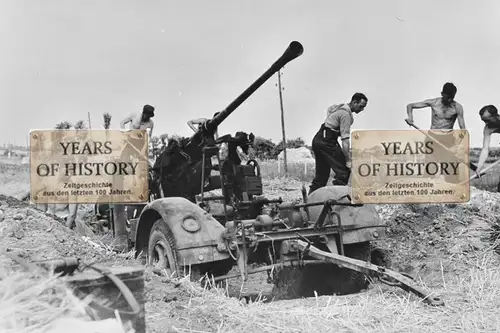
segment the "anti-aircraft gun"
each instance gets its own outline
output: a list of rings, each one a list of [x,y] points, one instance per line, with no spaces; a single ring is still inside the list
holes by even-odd
[[[280,68],[303,53],[302,44],[293,41],[280,58],[260,77],[225,109],[208,121],[184,144],[173,143],[160,157],[155,166],[155,172],[159,174],[164,197],[150,202],[143,208],[132,232],[136,255],[146,259],[150,265],[170,276],[183,276],[185,271],[214,275],[213,282],[239,277],[246,283],[250,274],[266,272],[274,277],[270,278],[278,288],[290,267],[297,267],[301,276],[292,279],[296,284],[295,295],[300,296],[312,296],[314,290],[319,294],[342,294],[360,291],[368,285],[366,276],[377,277],[391,285],[397,285],[422,297],[430,304],[439,305],[442,301],[416,286],[409,277],[371,263],[371,251],[370,244],[385,237],[385,226],[373,205],[352,204],[350,198],[350,188],[346,186],[328,186],[318,189],[307,197],[303,188],[303,202],[283,202],[282,198],[270,199],[263,196],[258,165],[254,160],[242,165],[230,158],[219,164],[219,183],[206,173],[211,169],[208,159],[219,154],[217,144],[225,141],[234,144],[240,144],[237,137],[224,136],[217,141],[213,138],[215,130],[229,115]],[[204,199],[204,190],[220,187],[224,195],[214,198],[222,201],[223,211],[216,214],[204,204],[215,197]],[[234,265],[238,267],[239,273],[227,274]],[[253,263],[263,265],[257,268],[249,267]]]
[[[164,197],[172,197],[177,196],[186,198],[194,202],[195,196],[209,189],[224,188],[217,177],[210,177],[211,164],[210,159],[214,156],[218,156],[218,149],[216,145],[225,142],[229,145],[233,144],[248,145],[243,138],[224,136],[216,141],[214,137],[217,127],[265,82],[288,62],[300,56],[304,52],[301,43],[293,41],[280,58],[273,63],[267,71],[263,74],[232,102],[223,110],[200,126],[198,131],[193,135],[185,145],[177,145],[175,141],[171,141],[168,148],[158,157],[153,169],[159,180]],[[227,181],[226,188],[230,187],[230,182],[235,180],[234,175],[230,175],[232,170],[238,175],[243,174],[250,177],[252,167],[257,168],[255,160],[251,166],[238,166],[230,167],[229,160],[219,164],[220,171],[226,171],[226,175],[221,182]],[[234,192],[225,193],[226,202]],[[208,183],[208,188],[204,185]],[[238,140],[243,141],[239,144]],[[238,186],[237,181],[234,185]]]

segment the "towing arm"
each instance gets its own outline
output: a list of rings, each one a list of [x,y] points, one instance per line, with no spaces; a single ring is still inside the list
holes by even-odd
[[[435,306],[441,306],[445,304],[439,297],[435,297],[423,289],[415,285],[412,279],[397,272],[364,261],[351,258],[337,254],[323,251],[315,247],[304,237],[298,235],[301,240],[297,240],[297,244],[300,251],[307,255],[319,260],[329,262],[339,266],[363,273],[369,276],[374,276],[379,278],[381,282],[385,283],[392,286],[397,286],[422,298],[427,304]],[[389,280],[395,280],[395,283],[387,281]]]

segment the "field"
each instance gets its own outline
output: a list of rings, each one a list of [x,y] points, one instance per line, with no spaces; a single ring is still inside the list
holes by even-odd
[[[288,176],[302,182],[310,183],[314,177],[314,159],[309,162],[291,162],[287,163],[288,169]],[[471,186],[481,190],[497,192],[497,186],[500,180],[500,167],[495,168],[479,179],[475,179],[471,181]],[[259,162],[263,177],[270,179],[285,177],[284,167],[283,163],[279,163],[275,160],[265,160]],[[494,162],[500,157],[500,150],[496,149],[491,149],[489,158],[487,159],[485,167]],[[480,150],[476,148],[471,149],[470,160],[473,163],[477,164]]]
[[[498,169],[472,182],[471,201],[462,205],[382,205],[376,208],[387,225],[388,239],[376,244],[390,254],[392,268],[413,275],[421,286],[429,288],[444,299],[445,307],[431,307],[422,303],[420,299],[399,289],[374,281],[368,290],[359,294],[344,296],[320,296],[315,298],[246,303],[226,296],[224,290],[204,288],[185,279],[179,281],[146,273],[146,316],[148,332],[429,332],[500,332],[500,258],[497,253],[500,205],[500,195],[483,190],[496,190],[498,179]],[[110,265],[141,265],[128,254],[113,254],[104,246],[96,248],[46,215],[12,198],[0,196],[0,237],[2,246],[21,251],[26,259],[35,260],[77,255],[86,260],[97,260]],[[0,332],[40,332],[60,320],[89,320],[85,314],[58,280],[46,278],[37,284],[29,283],[34,278],[22,273],[11,273],[16,266],[0,255],[0,267],[5,267],[0,276]],[[286,199],[299,198],[302,184],[308,186],[314,175],[314,164],[290,163],[286,177],[276,161],[260,161],[266,193]],[[11,161],[0,161],[0,194],[20,198],[29,188],[29,166]],[[88,332],[120,332],[111,329],[91,328],[80,322],[72,325]],[[91,208],[83,207],[79,218],[87,218]],[[59,332],[54,328],[50,332]]]

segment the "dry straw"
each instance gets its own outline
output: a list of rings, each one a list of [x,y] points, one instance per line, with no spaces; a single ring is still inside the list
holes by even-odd
[[[40,332],[55,333],[63,332],[82,333],[128,333],[132,331],[121,324],[119,320],[113,318],[99,321],[92,321],[88,314],[86,306],[88,300],[79,300],[66,285],[63,280],[55,275],[43,275],[39,273],[31,273],[17,272],[3,268],[0,272],[0,333],[36,333]]]
[[[434,307],[424,304],[421,299],[400,289],[375,283],[366,293],[344,296],[325,296],[285,301],[275,301],[267,302],[257,301],[248,303],[232,298],[227,298],[224,290],[199,286],[189,281],[189,277],[179,280],[171,280],[177,287],[180,293],[186,293],[190,295],[189,301],[166,303],[159,312],[150,310],[147,317],[151,320],[161,318],[164,332],[221,332],[244,333],[251,332],[436,332],[500,332],[500,272],[498,268],[498,258],[492,250],[473,257],[456,259],[456,272],[442,273],[440,284],[431,286],[433,290],[444,296],[446,303],[444,307]],[[420,285],[430,288],[420,281]]]

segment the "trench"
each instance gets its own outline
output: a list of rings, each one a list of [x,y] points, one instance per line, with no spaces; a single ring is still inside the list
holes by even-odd
[[[242,293],[242,280],[240,277],[221,281],[217,284],[217,288],[223,289],[227,297],[232,297],[246,300],[247,302],[258,300],[265,302],[290,300],[320,296],[338,295],[340,296],[358,294],[366,291],[369,286],[370,280],[366,278],[363,274],[331,264],[326,263],[302,267],[304,268],[291,267],[287,267],[277,270],[270,277],[266,271],[249,275],[245,286],[248,291],[244,296]],[[370,263],[389,268],[391,264],[390,255],[388,251],[384,249],[376,247],[370,247]],[[238,269],[234,266],[230,273],[238,273]],[[359,275],[357,278],[358,283],[353,283],[353,276]],[[345,281],[349,281],[346,286]]]

